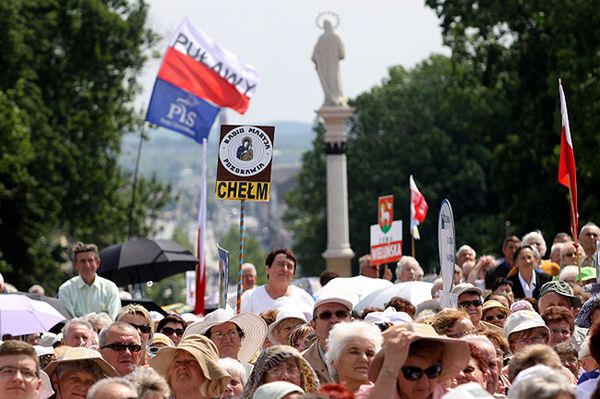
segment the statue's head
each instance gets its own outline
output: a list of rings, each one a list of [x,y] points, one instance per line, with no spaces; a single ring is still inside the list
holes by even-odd
[[[330,20],[326,19],[323,24],[325,32],[333,32],[333,29],[332,24]]]

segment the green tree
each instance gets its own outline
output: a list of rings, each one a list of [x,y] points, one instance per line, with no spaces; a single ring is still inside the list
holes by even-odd
[[[266,277],[264,267],[266,254],[259,240],[253,236],[251,232],[246,231],[244,242],[244,263],[248,262],[255,265],[257,272],[257,284],[262,284],[266,283]],[[221,247],[229,251],[229,280],[231,286],[237,284],[237,276],[239,268],[239,227],[234,225],[226,233],[218,242]]]
[[[129,187],[131,178],[118,167],[117,158],[122,134],[135,129],[140,120],[133,110],[132,101],[137,89],[136,78],[146,59],[144,53],[156,42],[156,36],[144,26],[147,15],[147,6],[143,1],[111,0],[60,1],[40,0],[8,0],[0,3],[0,33],[4,38],[0,44],[0,93],[4,93],[0,103],[0,117],[7,121],[0,126],[0,145],[18,156],[17,169],[8,172],[5,164],[0,168],[1,186],[9,189],[0,193],[0,247],[6,279],[22,289],[35,282],[44,284],[49,293],[55,291],[64,276],[59,267],[66,259],[67,253],[63,239],[95,242],[101,247],[126,239],[131,192]],[[162,185],[155,179],[142,179],[139,183],[138,203],[133,216],[136,235],[146,235],[151,229],[151,222],[157,211],[169,198],[169,188]]]
[[[355,110],[348,139],[348,194],[350,222],[350,240],[357,257],[369,252],[369,226],[377,223],[377,197],[393,193],[395,200],[394,218],[404,221],[404,253],[410,253],[409,217],[409,174],[413,175],[430,206],[430,213],[420,229],[422,239],[417,242],[417,256],[429,271],[438,267],[437,248],[437,210],[444,197],[451,201],[455,217],[458,243],[467,242],[486,251],[497,251],[503,237],[503,223],[498,214],[498,204],[490,187],[489,167],[497,128],[493,126],[494,115],[506,111],[495,102],[492,90],[483,87],[469,71],[470,64],[459,65],[442,56],[434,56],[408,71],[400,67],[391,68],[389,74],[382,84],[359,96],[351,102]],[[315,260],[307,269],[317,275],[322,269],[320,255],[325,248],[325,174],[322,135],[317,134],[314,150],[305,155],[303,167],[299,175],[299,187],[288,196],[287,220],[296,234],[296,250],[301,258]]]
[[[564,2],[532,1],[516,1],[488,2],[427,0],[426,4],[435,10],[440,18],[445,42],[451,47],[455,62],[469,61],[472,66],[472,72],[484,86],[494,89],[499,103],[504,103],[508,112],[496,118],[500,139],[494,149],[493,182],[505,218],[511,220],[517,231],[523,233],[539,227],[549,240],[558,231],[568,231],[569,221],[567,190],[556,183],[560,141],[560,113],[557,78],[562,78],[568,104],[571,128],[577,164],[579,195],[579,213],[582,220],[600,220],[600,206],[597,187],[600,182],[600,169],[597,164],[597,155],[600,149],[599,131],[600,123],[600,93],[598,89],[598,64],[600,60],[600,36],[597,29],[599,20],[596,3],[570,0]]]

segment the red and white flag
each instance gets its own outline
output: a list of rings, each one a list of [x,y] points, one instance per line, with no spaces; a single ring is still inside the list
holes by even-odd
[[[561,110],[562,119],[561,140],[561,145],[558,178],[559,183],[569,188],[570,196],[570,207],[571,231],[574,238],[577,239],[578,227],[577,185],[576,168],[573,144],[570,131],[567,108],[561,80],[559,78],[559,90]]]
[[[420,237],[418,229],[418,225],[424,221],[428,210],[428,205],[424,197],[420,192],[417,187],[415,183],[412,175],[410,175],[409,180],[410,184],[411,196],[411,215],[410,226],[411,234],[414,239],[420,239]]]

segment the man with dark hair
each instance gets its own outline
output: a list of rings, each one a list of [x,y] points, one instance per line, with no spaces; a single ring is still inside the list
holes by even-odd
[[[41,388],[42,382],[40,378],[40,372],[39,361],[34,348],[30,345],[21,341],[12,340],[3,343],[0,347],[0,396],[4,399],[37,399]]]
[[[81,242],[77,242],[73,247],[73,267],[78,273],[78,275],[68,280],[59,287],[58,296],[60,300],[74,317],[81,317],[89,313],[95,313],[106,312],[114,320],[121,307],[118,288],[113,282],[97,275],[96,272],[100,265],[100,259],[97,246],[94,244],[85,244]]]
[[[281,307],[288,304],[308,313],[312,312],[314,304],[314,299],[305,291],[301,288],[291,285],[294,275],[296,269],[297,261],[295,256],[291,250],[283,248],[278,248],[269,253],[265,262],[265,269],[268,280],[266,284],[244,292],[241,299],[241,312],[248,312],[259,314],[264,311]]]
[[[486,272],[485,279],[485,289],[491,289],[495,281],[499,278],[507,276],[513,265],[513,256],[516,249],[521,241],[519,238],[513,235],[506,238],[503,243],[502,250],[504,257],[504,261],[494,268]]]

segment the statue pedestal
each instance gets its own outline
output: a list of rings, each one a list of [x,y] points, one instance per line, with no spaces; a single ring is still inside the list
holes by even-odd
[[[320,108],[317,113],[323,120],[326,129],[325,138],[327,188],[327,250],[322,254],[326,261],[327,270],[335,271],[341,275],[348,277],[352,275],[350,262],[354,255],[349,242],[348,202],[347,197],[347,176],[346,153],[347,138],[346,133],[346,122],[353,112],[352,108],[343,105],[331,106],[327,105]]]

